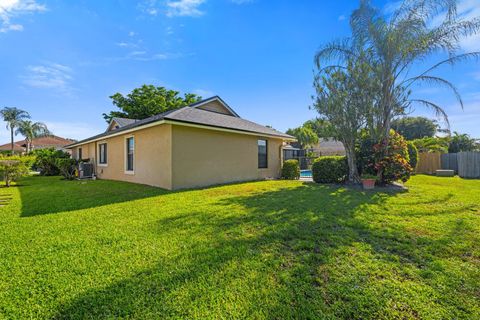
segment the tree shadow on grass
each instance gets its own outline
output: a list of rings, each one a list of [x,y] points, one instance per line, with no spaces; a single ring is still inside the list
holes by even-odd
[[[465,306],[465,299],[471,292],[466,290],[460,276],[447,273],[442,266],[436,265],[435,258],[443,254],[440,247],[466,240],[460,230],[466,226],[456,225],[440,239],[425,238],[408,232],[399,225],[372,226],[364,214],[379,214],[370,207],[378,208],[397,193],[362,192],[335,187],[305,184],[292,188],[257,192],[239,196],[228,190],[213,188],[205,192],[225,192],[208,211],[192,206],[191,210],[161,219],[148,230],[157,236],[175,239],[182,246],[171,254],[155,257],[154,267],[139,271],[130,277],[116,282],[102,289],[91,289],[73,299],[54,316],[60,319],[108,318],[126,317],[137,318],[264,318],[272,319],[319,318],[361,319],[370,318],[422,318],[442,308],[446,317],[468,317],[473,315],[471,305]],[[428,280],[435,272],[452,277],[451,287],[433,286]],[[413,283],[411,287],[401,287],[402,281]]]
[[[100,290],[89,290],[77,297],[54,317],[62,319],[101,318],[117,317],[150,318],[310,318],[335,315],[324,298],[319,281],[318,266],[329,262],[338,249],[369,237],[369,228],[355,218],[355,213],[363,207],[381,202],[393,194],[364,193],[336,187],[306,184],[301,186],[240,196],[227,193],[213,204],[214,208],[207,212],[195,207],[186,212],[159,220],[157,224],[151,226],[151,233],[165,237],[178,238],[183,247],[173,255],[156,258],[156,267],[140,271],[131,277],[117,282]]]
[[[110,204],[124,202],[156,196],[169,193],[168,191],[158,188],[124,182],[102,180],[68,181],[58,177],[30,177],[22,180],[20,185],[17,186],[20,193],[22,205],[21,216],[23,217],[72,211],[97,207]]]

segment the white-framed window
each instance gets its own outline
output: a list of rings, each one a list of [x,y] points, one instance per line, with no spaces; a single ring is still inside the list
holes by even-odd
[[[108,163],[108,156],[107,147],[107,143],[100,143],[98,146],[98,150],[99,154],[98,155],[99,161],[99,165],[101,165],[106,166]]]
[[[132,136],[125,138],[125,147],[126,145],[125,152],[125,172],[130,174],[134,172],[134,167],[135,155],[134,157],[135,151],[135,141],[133,136]]]

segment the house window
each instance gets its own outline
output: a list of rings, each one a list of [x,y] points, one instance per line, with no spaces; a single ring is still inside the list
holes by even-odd
[[[267,140],[258,140],[258,168],[268,168],[268,159],[267,155],[268,145]]]
[[[101,143],[103,144],[99,144],[99,164],[107,164],[107,144],[105,143]]]
[[[82,160],[82,148],[78,148],[78,160]]]
[[[130,137],[126,139],[126,171],[133,171],[134,169],[134,137]]]

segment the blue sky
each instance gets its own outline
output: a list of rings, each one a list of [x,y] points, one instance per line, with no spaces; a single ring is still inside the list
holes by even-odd
[[[300,125],[316,114],[307,108],[311,104],[313,56],[317,48],[323,43],[349,34],[348,17],[358,1],[217,0],[71,1],[45,0],[0,0],[0,106],[15,106],[29,111],[34,120],[45,122],[54,133],[61,136],[78,139],[85,138],[104,130],[106,126],[101,114],[114,109],[108,97],[116,92],[127,93],[132,89],[145,83],[163,86],[183,92],[193,92],[206,97],[218,94],[244,118],[282,130]],[[471,62],[454,69],[446,67],[438,73],[453,81],[460,89],[466,103],[463,111],[448,94],[438,89],[421,89],[415,94],[434,99],[447,109],[454,129],[480,138],[480,62]],[[460,0],[460,13],[469,16],[480,16],[480,0]],[[463,50],[480,50],[480,36],[462,41]],[[8,142],[8,132],[0,127],[0,142]],[[391,4],[384,1],[375,1],[379,7],[386,8]],[[416,114],[434,116],[424,110],[416,110]],[[428,63],[438,61],[433,58]]]

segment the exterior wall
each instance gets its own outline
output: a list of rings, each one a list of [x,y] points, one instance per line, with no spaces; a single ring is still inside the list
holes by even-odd
[[[82,150],[82,159],[84,160],[88,159],[93,160],[95,160],[95,142],[91,142],[93,143],[87,143],[73,149],[72,152],[72,156],[74,159],[78,159],[79,152],[78,151],[80,147]]]
[[[150,185],[168,189],[178,189],[198,187],[225,183],[266,179],[279,177],[281,168],[281,157],[282,139],[269,138],[190,127],[179,125],[162,124],[130,133],[112,137],[108,137],[104,140],[85,144],[73,148],[72,155],[75,159],[78,154],[78,148],[82,147],[83,159],[89,158],[95,165],[97,177],[101,179],[117,180]],[[134,174],[125,171],[126,161],[126,137],[134,136],[135,140],[134,159]],[[264,139],[268,141],[268,169],[258,169],[258,139]],[[107,165],[98,164],[98,145],[102,143],[107,143]]]
[[[196,108],[210,111],[214,111],[212,112],[220,113],[228,115],[232,115],[233,114],[220,103],[217,101],[213,101],[206,104],[202,105]]]
[[[172,185],[173,189],[191,188],[233,182],[255,180],[269,178],[276,178],[280,177],[281,161],[281,149],[283,141],[279,139],[266,138],[241,134],[231,133],[174,125],[172,129],[172,148],[173,176]],[[258,169],[258,148],[257,143],[258,139],[268,139],[268,169]]]
[[[119,180],[150,185],[168,189],[172,189],[172,182],[171,134],[171,125],[165,124],[156,126],[117,136],[112,137],[108,137],[104,140],[82,145],[74,148],[72,157],[76,158],[78,154],[78,148],[82,147],[83,159],[90,158],[96,165],[96,173],[99,179]],[[126,138],[133,136],[135,145],[134,150],[134,173],[125,172],[126,160]],[[107,165],[98,164],[98,145],[102,143],[107,143]]]

